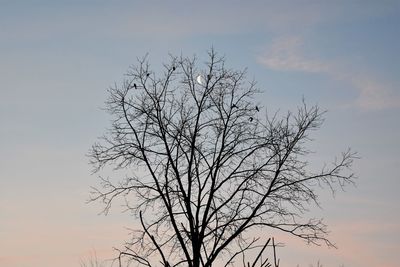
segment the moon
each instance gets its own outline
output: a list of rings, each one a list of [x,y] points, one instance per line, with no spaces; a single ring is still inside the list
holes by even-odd
[[[198,84],[203,85],[203,77],[200,75],[198,75],[196,79],[196,80]]]

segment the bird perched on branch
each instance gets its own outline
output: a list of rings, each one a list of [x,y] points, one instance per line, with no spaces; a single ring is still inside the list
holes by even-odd
[[[257,106],[255,106],[256,111],[259,112],[259,107]]]

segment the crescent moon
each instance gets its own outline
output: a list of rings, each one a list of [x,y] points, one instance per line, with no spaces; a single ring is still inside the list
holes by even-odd
[[[196,79],[197,83],[201,85],[203,85],[203,79],[201,75],[198,75]]]

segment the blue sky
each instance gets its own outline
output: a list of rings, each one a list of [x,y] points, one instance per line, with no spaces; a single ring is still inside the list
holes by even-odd
[[[107,96],[106,88],[121,80],[128,67],[147,52],[156,70],[169,53],[198,56],[200,62],[204,61],[207,49],[212,46],[227,58],[228,66],[238,69],[248,68],[249,79],[254,78],[264,93],[259,101],[270,109],[292,110],[304,97],[309,104],[317,103],[327,111],[325,125],[315,135],[311,148],[317,152],[314,159],[317,165],[330,160],[349,146],[360,153],[361,159],[353,166],[358,176],[357,187],[338,192],[335,199],[322,192],[322,210],[312,209],[311,216],[323,216],[330,227],[332,240],[337,243],[339,250],[310,247],[286,237],[288,245],[280,251],[283,266],[306,266],[319,260],[326,266],[398,266],[400,238],[399,181],[400,119],[400,1],[162,1],[2,1],[0,6],[0,265],[11,267],[58,266],[76,266],[95,249],[103,259],[112,255],[111,247],[120,245],[126,236],[125,227],[134,224],[128,214],[121,214],[118,205],[108,217],[98,216],[101,205],[85,204],[91,185],[98,185],[98,179],[91,174],[85,155],[91,145],[107,128],[110,119],[101,108]]]

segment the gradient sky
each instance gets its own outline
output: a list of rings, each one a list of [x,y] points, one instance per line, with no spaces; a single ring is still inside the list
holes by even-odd
[[[101,204],[86,204],[91,185],[98,185],[97,176],[91,175],[86,154],[90,146],[109,124],[109,117],[101,108],[107,96],[106,89],[115,82],[121,81],[128,67],[147,52],[156,69],[169,53],[198,56],[200,62],[204,61],[207,49],[212,46],[227,58],[227,65],[237,69],[248,68],[249,78],[254,78],[264,93],[260,101],[270,109],[292,110],[304,97],[307,103],[317,103],[328,112],[322,129],[314,134],[311,148],[317,152],[313,157],[316,166],[329,161],[349,146],[358,151],[361,158],[355,163],[354,170],[359,178],[356,187],[350,187],[335,196],[322,192],[321,198],[323,209],[312,209],[309,216],[324,217],[331,230],[331,238],[338,246],[338,250],[321,247],[311,247],[285,236],[286,246],[278,251],[283,266],[305,267],[320,261],[324,267],[397,267],[400,261],[400,177],[399,173],[400,159],[400,1],[139,1],[14,1],[0,0],[0,267],[76,267],[94,251],[103,259],[112,256],[112,247],[120,246],[128,233],[124,227],[134,227],[133,219],[116,206],[108,216],[99,216]]]

